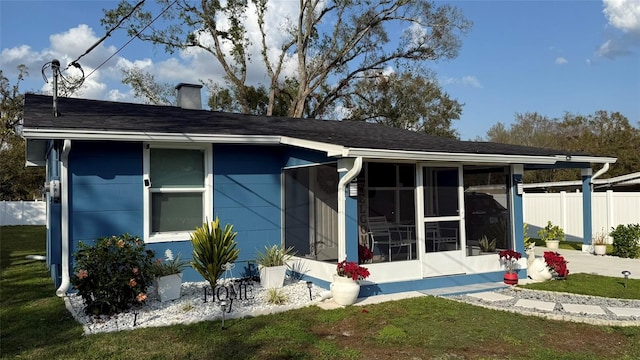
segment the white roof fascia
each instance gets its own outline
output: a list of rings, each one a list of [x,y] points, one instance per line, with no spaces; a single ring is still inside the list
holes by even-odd
[[[572,156],[566,155],[556,155],[556,159],[559,161],[566,162],[591,163],[615,163],[617,160],[617,158],[607,157],[585,156],[578,155],[576,156],[570,155]]]
[[[553,156],[538,156],[516,155],[490,154],[457,153],[414,151],[393,150],[377,149],[354,148],[350,148],[341,154],[345,157],[357,157],[404,160],[431,161],[462,162],[488,163],[491,164],[518,164],[522,163],[529,164],[555,164],[558,160]]]
[[[151,141],[174,142],[190,142],[213,143],[245,143],[268,144],[279,144],[282,136],[266,135],[249,135],[201,134],[177,133],[124,132],[102,131],[70,130],[51,130],[23,129],[23,136],[28,139],[59,139],[82,140],[103,140],[126,141]]]
[[[556,187],[578,186],[582,185],[582,181],[578,180],[574,180],[572,181],[561,181],[555,182],[537,183],[533,183],[523,184],[524,189],[525,188],[535,188]]]
[[[640,180],[640,171],[635,173],[627,174],[612,178],[604,179],[595,179],[593,182],[594,185],[607,185],[614,184],[618,183],[631,182],[635,180]],[[572,181],[546,182],[547,183],[535,183],[523,184],[524,188],[533,188],[556,187],[578,186],[582,185],[582,180],[574,180]]]
[[[341,156],[344,150],[344,147],[340,145],[331,144],[320,142],[289,137],[287,136],[281,136],[280,143],[284,145],[288,145],[315,150],[322,151],[326,152],[329,157]]]

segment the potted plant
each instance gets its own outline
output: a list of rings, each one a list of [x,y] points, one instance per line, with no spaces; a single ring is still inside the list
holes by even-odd
[[[602,256],[606,255],[606,251],[607,237],[606,233],[602,232],[598,232],[593,236],[592,240],[592,244],[594,248],[594,254],[597,255],[602,255]]]
[[[358,262],[362,264],[363,263],[370,263],[374,256],[374,253],[365,245],[359,244],[358,247]]]
[[[278,288],[283,286],[287,268],[287,261],[289,261],[295,253],[292,247],[286,248],[276,245],[271,246],[265,246],[264,251],[257,251],[255,260],[259,268],[261,285],[266,288]]]
[[[359,265],[352,261],[343,260],[337,264],[337,270],[334,276],[334,281],[330,284],[330,288],[334,302],[340,305],[350,305],[354,304],[358,297],[360,289],[360,285],[358,281],[367,278],[370,274],[367,268]]]
[[[563,256],[556,252],[545,251],[543,255],[545,261],[554,274],[554,278],[558,279],[564,279],[568,276],[569,272],[567,265],[568,262],[565,260]]]
[[[506,267],[507,271],[504,275],[504,283],[510,285],[516,285],[518,282],[518,276],[515,272],[515,265],[521,257],[521,255],[519,252],[512,250],[504,250],[499,252],[500,263]]]
[[[152,264],[150,272],[154,278],[154,287],[161,302],[174,300],[179,298],[181,294],[182,273],[183,269],[187,267],[188,262],[180,260],[180,256],[179,255],[174,258],[172,251],[168,248],[165,252],[165,259],[157,259],[155,263]]]
[[[541,240],[545,241],[547,248],[552,249],[558,249],[560,241],[564,241],[564,233],[563,229],[556,225],[553,225],[551,221],[548,221],[548,224],[542,229],[538,231],[538,235]]]
[[[487,236],[483,235],[481,239],[479,240],[479,244],[481,252],[486,253],[491,253],[495,252],[496,248],[496,238],[494,238],[490,241],[489,241]]]

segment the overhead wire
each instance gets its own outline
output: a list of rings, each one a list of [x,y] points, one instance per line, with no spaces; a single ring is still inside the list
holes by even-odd
[[[83,57],[88,54],[108,37],[110,36],[112,32],[119,28],[119,26],[135,12],[146,0],[140,0],[134,7],[130,12],[126,15],[113,27],[106,32],[104,36],[103,36],[75,60],[69,63],[65,69],[68,69],[72,65],[76,63]]]
[[[140,30],[123,45],[110,56],[94,69],[85,77],[87,78],[90,76],[101,67],[116,55],[135,39],[150,26],[176,3],[179,0],[175,0],[161,11],[150,23],[145,26]]]

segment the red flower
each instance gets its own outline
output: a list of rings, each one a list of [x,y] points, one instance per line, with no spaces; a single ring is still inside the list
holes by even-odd
[[[560,254],[556,252],[546,251],[543,256],[545,261],[550,268],[556,273],[558,277],[567,277],[569,273],[567,266],[567,261]]]
[[[359,263],[364,263],[364,262],[373,258],[374,254],[367,246],[361,245],[359,243],[358,250],[358,257]]]
[[[520,253],[513,250],[504,250],[499,252],[500,262],[504,264],[507,268],[507,272],[512,273],[514,272],[515,265],[522,255]]]
[[[348,262],[344,259],[342,262],[338,263],[337,268],[337,274],[342,277],[347,277],[351,278],[355,281],[356,280],[361,280],[367,278],[370,274],[367,268],[360,266],[352,261]]]

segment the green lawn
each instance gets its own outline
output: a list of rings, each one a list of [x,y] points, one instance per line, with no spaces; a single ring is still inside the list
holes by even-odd
[[[554,321],[491,310],[433,297],[423,297],[368,306],[364,312],[360,306],[328,311],[312,307],[267,316],[226,321],[227,330],[221,330],[219,321],[84,336],[81,328],[67,312],[61,299],[57,298],[43,262],[24,260],[27,254],[44,254],[44,227],[0,227],[1,274],[0,287],[0,351],[3,359],[311,359],[609,359],[640,359],[640,327],[622,328]],[[567,283],[581,280],[571,274]]]

